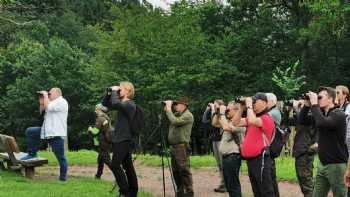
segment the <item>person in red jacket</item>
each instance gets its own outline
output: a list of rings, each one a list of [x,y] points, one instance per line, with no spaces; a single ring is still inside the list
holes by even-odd
[[[264,93],[257,93],[252,97],[248,97],[241,103],[241,107],[239,111],[234,117],[233,122],[235,126],[246,127],[246,134],[241,145],[241,156],[247,160],[248,172],[253,192],[255,197],[275,197],[271,174],[272,166],[272,160],[270,156],[268,147],[272,138],[275,126],[273,119],[268,113],[267,98]],[[243,110],[247,110],[247,118],[242,118]]]

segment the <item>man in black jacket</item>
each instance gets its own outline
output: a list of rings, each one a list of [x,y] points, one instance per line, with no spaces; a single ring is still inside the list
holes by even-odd
[[[335,107],[336,92],[333,88],[327,87],[321,87],[320,92],[317,94],[313,92],[306,93],[310,99],[312,116],[315,122],[315,126],[318,130],[319,137],[318,142],[318,148],[320,163],[317,172],[313,194],[313,197],[326,197],[331,188],[334,197],[342,197],[346,196],[347,192],[342,178],[345,172],[348,155],[345,143],[346,121],[345,113],[340,109]]]
[[[301,190],[305,197],[311,197],[313,192],[313,166],[314,156],[316,153],[318,144],[316,143],[317,133],[314,127],[314,122],[311,114],[310,107],[310,101],[306,100],[299,100],[295,102],[294,108],[297,113],[297,117],[296,134],[294,138],[294,143],[292,156],[295,158],[295,167],[298,180]]]
[[[210,123],[210,136],[212,143],[213,154],[216,160],[217,165],[220,175],[220,183],[218,187],[214,189],[215,192],[219,192],[222,193],[226,192],[226,189],[223,174],[222,155],[219,151],[219,147],[223,132],[221,128],[220,129],[221,125],[213,125],[212,120],[212,119],[215,114],[218,115],[218,110],[220,106],[225,104],[223,100],[218,99],[213,102],[215,103],[208,103],[206,110],[203,115],[202,119],[202,123]]]
[[[112,86],[111,89],[112,89],[111,94],[106,96],[103,101],[103,105],[110,109],[114,109],[118,111],[118,115],[114,125],[115,129],[112,136],[112,149],[113,153],[112,162],[112,171],[116,179],[116,181],[119,187],[119,197],[137,197],[138,188],[138,184],[135,169],[133,165],[132,158],[132,152],[135,147],[131,130],[130,122],[134,117],[136,110],[136,105],[133,100],[134,94],[134,87],[132,83],[128,82],[120,82],[120,86]]]

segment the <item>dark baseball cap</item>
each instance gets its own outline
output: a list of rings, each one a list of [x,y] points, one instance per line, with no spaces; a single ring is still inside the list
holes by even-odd
[[[260,100],[267,102],[267,97],[265,93],[259,92],[255,94],[252,98],[253,102],[257,102],[255,101]]]

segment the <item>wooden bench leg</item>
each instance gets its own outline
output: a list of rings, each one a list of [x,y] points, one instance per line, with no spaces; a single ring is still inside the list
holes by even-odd
[[[4,171],[5,170],[5,166],[3,161],[0,161],[0,171]]]
[[[25,167],[25,176],[26,178],[33,179],[34,177],[35,172],[35,168],[33,167]]]

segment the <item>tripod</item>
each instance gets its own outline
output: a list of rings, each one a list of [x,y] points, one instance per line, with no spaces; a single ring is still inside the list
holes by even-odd
[[[166,195],[165,186],[165,172],[164,155],[165,155],[167,162],[170,174],[171,174],[171,179],[175,195],[177,190],[174,181],[174,179],[171,165],[169,161],[169,153],[166,149],[166,144],[165,135],[162,129],[162,122],[163,112],[161,111],[158,115],[158,127],[160,131],[161,148],[160,152],[161,156],[162,175],[163,191],[163,197],[167,196]]]

